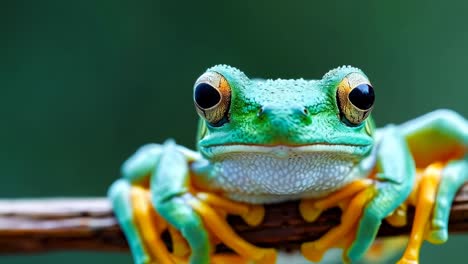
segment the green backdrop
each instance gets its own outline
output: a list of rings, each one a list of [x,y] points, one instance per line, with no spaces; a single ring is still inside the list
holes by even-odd
[[[468,116],[466,77],[468,66],[468,32],[466,26],[467,1],[452,1],[448,4],[442,1],[305,1],[161,1],[101,0],[65,1],[61,0],[21,1],[3,0],[0,4],[0,163],[1,173],[0,194],[1,198],[68,196],[103,196],[109,184],[119,176],[119,165],[139,146],[148,142],[160,142],[171,136],[180,143],[193,148],[197,118],[191,98],[193,81],[208,67],[221,63],[237,66],[251,76],[278,78],[318,78],[330,69],[343,64],[349,64],[362,68],[373,81],[377,98],[374,114],[379,125],[407,120],[436,108],[448,107]],[[0,263],[130,263],[129,253],[70,253],[0,257]],[[460,263],[468,237],[453,237],[443,246],[424,246],[421,263]]]

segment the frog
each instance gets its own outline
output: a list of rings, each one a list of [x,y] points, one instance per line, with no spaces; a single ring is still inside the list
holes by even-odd
[[[300,213],[305,220],[313,223],[327,208],[338,207],[342,210],[341,223],[316,240],[304,242],[299,250],[307,260],[318,262],[330,248],[343,248],[342,258],[344,263],[353,263],[363,258],[376,239],[377,232],[384,220],[395,226],[407,225],[408,207],[415,206],[415,214],[406,248],[398,263],[419,263],[419,251],[423,242],[442,243],[448,239],[448,222],[451,203],[457,191],[468,180],[468,162],[466,154],[468,143],[468,124],[465,118],[452,110],[440,109],[400,124],[391,124],[377,129],[371,115],[375,100],[375,89],[363,71],[351,66],[342,66],[329,71],[320,79],[262,79],[250,78],[237,68],[226,65],[217,65],[208,69],[195,82],[192,95],[195,109],[199,116],[196,151],[177,144],[171,138],[162,144],[145,144],[120,167],[122,176],[109,187],[108,195],[117,219],[127,239],[135,263],[190,263],[194,264],[215,263],[276,263],[277,249],[259,247],[246,241],[237,234],[226,220],[226,215],[238,215],[250,226],[260,225],[265,214],[264,205],[297,200]],[[213,249],[221,242],[234,253],[218,253]],[[169,233],[172,245],[169,250],[162,236]]]

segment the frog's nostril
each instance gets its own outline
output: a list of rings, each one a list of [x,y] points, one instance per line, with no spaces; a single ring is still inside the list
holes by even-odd
[[[263,115],[264,113],[264,107],[262,107],[264,106],[260,107],[257,113],[258,118],[259,117]]]

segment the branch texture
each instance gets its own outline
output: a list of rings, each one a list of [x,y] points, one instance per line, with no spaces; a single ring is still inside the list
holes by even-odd
[[[0,200],[0,254],[40,252],[55,250],[74,250],[117,251],[128,250],[126,241],[112,212],[111,206],[105,198],[72,199]],[[340,222],[340,211],[336,209],[327,210],[315,223],[306,223],[299,214],[297,201],[266,206],[266,215],[262,224],[256,227],[247,226],[240,217],[229,217],[229,221],[237,232],[249,242],[262,246],[281,248],[296,248],[301,242],[315,240]],[[451,233],[468,232],[468,183],[457,194],[451,209],[450,228]],[[409,234],[411,225],[395,229],[384,222],[378,236],[392,236],[404,234]],[[412,222],[412,211],[410,215],[408,223]]]

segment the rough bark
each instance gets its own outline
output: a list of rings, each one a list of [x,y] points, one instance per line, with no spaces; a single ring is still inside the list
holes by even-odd
[[[0,200],[0,254],[40,252],[55,250],[76,250],[115,251],[128,250],[126,241],[113,214],[109,202],[104,198],[90,198],[86,199],[70,199]],[[256,227],[247,226],[239,217],[229,217],[229,221],[237,232],[248,241],[257,245],[280,248],[296,248],[301,242],[315,240],[340,221],[340,211],[336,209],[327,210],[315,223],[306,223],[299,215],[297,201],[266,206],[266,215],[262,224]],[[458,193],[451,208],[450,233],[468,232],[468,183]],[[384,223],[378,236],[390,236],[408,234],[411,226],[396,228]]]

